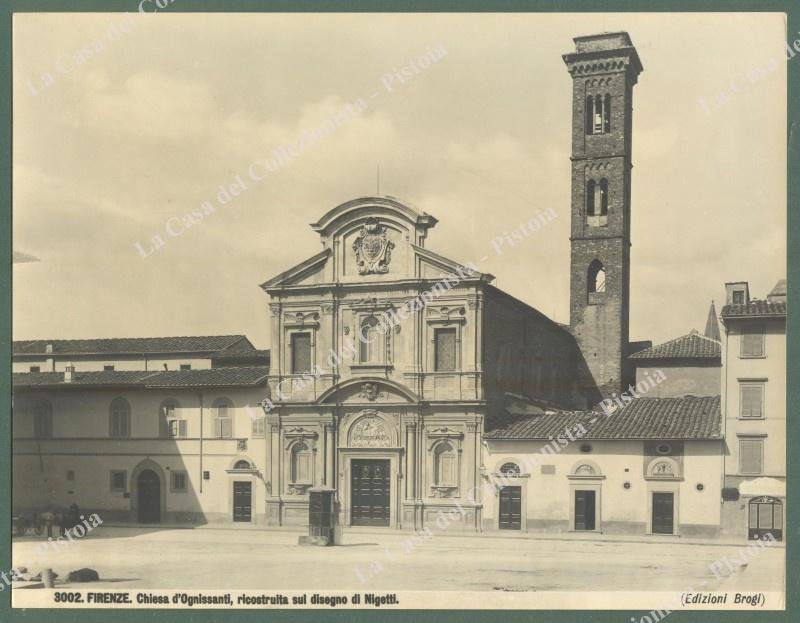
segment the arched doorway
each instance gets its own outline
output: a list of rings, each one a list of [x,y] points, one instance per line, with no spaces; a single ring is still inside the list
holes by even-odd
[[[783,504],[779,499],[767,496],[750,499],[749,506],[748,539],[752,540],[761,540],[769,538],[768,533],[774,540],[782,541],[783,525]]]
[[[139,475],[137,481],[138,501],[138,519],[139,523],[156,523],[160,522],[161,514],[161,485],[159,477],[153,470],[145,469]]]

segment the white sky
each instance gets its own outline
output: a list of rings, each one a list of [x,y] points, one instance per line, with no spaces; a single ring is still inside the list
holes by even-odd
[[[136,27],[79,66],[72,54],[106,35],[110,22],[123,19],[109,14],[16,14],[14,22],[14,248],[42,261],[14,265],[14,339],[245,333],[258,347],[269,347],[268,300],[257,284],[320,251],[318,236],[307,226],[343,200],[375,193],[376,164],[381,166],[381,190],[439,218],[425,246],[460,262],[472,261],[497,277],[495,284],[559,321],[568,323],[571,81],[560,55],[573,49],[572,36],[628,30],[645,68],[635,89],[632,217],[631,338],[664,341],[703,326],[711,299],[722,305],[725,281],[749,280],[752,294],[763,297],[785,272],[786,152],[786,74],[782,14],[359,15],[163,14],[130,18]],[[164,234],[165,221],[197,207],[249,164],[360,96],[368,99],[368,111],[179,238]],[[391,94],[382,89],[380,77],[441,43],[449,52],[441,61]],[[559,216],[544,229],[497,257],[490,241],[550,206]],[[160,233],[167,246],[143,260],[135,251]],[[746,76],[760,66],[765,71],[754,85]],[[40,89],[46,71],[56,82]],[[721,90],[731,95],[726,104],[716,101]]]

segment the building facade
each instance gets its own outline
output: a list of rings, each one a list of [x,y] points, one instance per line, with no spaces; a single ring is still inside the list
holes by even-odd
[[[245,521],[264,522],[265,489],[263,484],[266,450],[264,414],[260,404],[267,390],[267,355],[243,344],[235,357],[229,350],[230,336],[187,338],[147,338],[135,340],[135,350],[157,351],[159,360],[173,362],[178,370],[146,371],[141,359],[137,370],[102,369],[125,361],[131,368],[136,355],[131,349],[132,340],[49,341],[49,354],[58,353],[71,362],[90,352],[94,370],[79,371],[69,364],[64,371],[14,373],[13,378],[13,508],[16,513],[48,509],[65,509],[74,503],[83,509],[95,511],[107,522],[200,524],[210,522]],[[196,350],[190,358],[183,349],[186,341],[192,341]],[[260,359],[261,366],[232,365]],[[30,343],[24,342],[18,345],[30,353]],[[218,359],[227,365],[212,365]]]
[[[786,281],[781,279],[765,299],[751,299],[747,282],[726,283],[727,300],[721,314],[724,331],[722,343],[723,377],[722,393],[726,447],[724,458],[724,487],[722,493],[723,530],[726,534],[753,539],[763,539],[768,532],[777,540],[783,539],[786,486]]]
[[[271,409],[267,418],[269,440],[267,518],[275,525],[305,524],[308,519],[308,491],[322,485],[336,490],[344,526],[420,527],[458,508],[462,529],[482,529],[482,500],[466,495],[480,487],[483,422],[491,406],[502,403],[505,392],[516,392],[570,407],[577,399],[574,371],[580,358],[570,333],[534,309],[491,286],[492,277],[425,249],[426,237],[437,220],[388,197],[367,197],[336,206],[312,226],[322,238],[323,251],[261,285],[270,298],[273,360],[269,378]]]

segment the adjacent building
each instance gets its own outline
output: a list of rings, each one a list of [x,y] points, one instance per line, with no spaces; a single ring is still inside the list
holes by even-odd
[[[97,511],[108,522],[201,524],[212,521],[264,521],[264,474],[266,450],[264,413],[260,405],[267,391],[268,353],[256,350],[243,335],[194,337],[14,342],[14,360],[17,365],[45,364],[50,370],[13,373],[13,506],[16,513],[72,505]]]
[[[780,280],[765,299],[750,298],[748,282],[734,282],[726,284],[726,303],[721,312],[724,334],[722,340],[723,379],[722,405],[726,446],[724,456],[724,487],[722,491],[722,529],[726,534],[762,540],[768,532],[778,540],[782,539],[785,515],[786,473],[786,280]]]

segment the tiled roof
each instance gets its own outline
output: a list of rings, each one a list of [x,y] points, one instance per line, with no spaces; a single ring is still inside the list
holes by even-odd
[[[211,386],[215,387],[228,386],[253,386],[265,384],[268,371],[266,367],[257,366],[255,367],[232,367],[163,372],[146,380],[146,387],[194,387]]]
[[[609,440],[658,439],[686,440],[699,439],[721,439],[720,396],[685,396],[676,398],[654,398],[644,397],[636,398],[625,407],[607,416],[602,411],[584,412],[553,412],[542,415],[526,416],[499,416],[491,423],[487,421],[485,438],[490,439],[547,439],[563,433],[568,427],[574,432],[579,423],[588,431],[581,439]]]
[[[25,340],[13,342],[13,355],[47,355],[47,345],[52,345],[52,354],[59,355],[120,354],[167,353],[209,353],[227,349],[242,341],[241,347],[252,350],[252,346],[244,335],[225,335],[223,336],[190,336],[139,338],[84,339],[72,340]]]
[[[268,360],[270,355],[270,349],[262,350],[263,349],[240,350],[236,349],[232,350],[229,349],[221,352],[213,353],[211,356],[212,359],[230,359],[253,358],[264,358]]]
[[[222,387],[259,386],[265,384],[268,371],[266,367],[255,366],[253,367],[232,367],[174,371],[98,371],[74,372],[72,381],[65,382],[63,372],[25,373],[13,373],[12,378],[12,388],[32,387],[118,387],[123,386],[147,388],[213,387]]]
[[[744,304],[735,304],[725,305],[722,310],[721,315],[724,319],[740,317],[785,317],[787,313],[785,302],[773,302],[762,300],[752,300],[748,303]]]
[[[661,344],[633,353],[629,358],[634,359],[720,359],[720,343],[697,333],[691,333]]]

